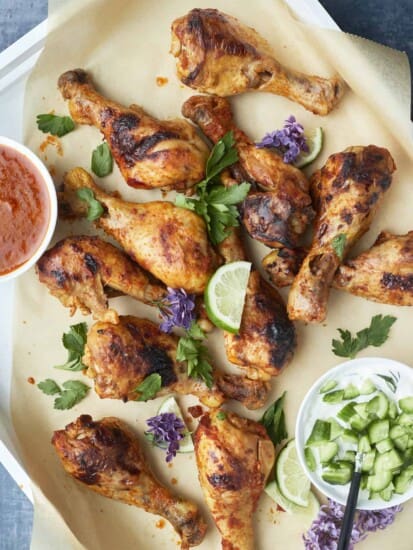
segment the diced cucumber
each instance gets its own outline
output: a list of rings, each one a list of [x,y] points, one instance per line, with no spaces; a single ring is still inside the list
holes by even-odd
[[[351,427],[358,432],[361,432],[367,428],[367,427],[370,423],[370,419],[366,419],[361,417],[361,416],[356,413],[356,414],[351,417],[350,422]]]
[[[366,472],[367,473],[371,472],[374,466],[375,459],[376,455],[376,452],[377,451],[373,450],[366,453],[364,453],[362,463],[362,472]]]
[[[390,484],[392,480],[392,473],[389,471],[383,471],[369,476],[367,482],[367,489],[374,492],[379,492],[386,488]]]
[[[320,462],[324,464],[330,462],[335,456],[338,452],[338,444],[334,441],[330,441],[318,447]]]
[[[328,467],[323,470],[321,478],[328,483],[336,485],[343,485],[347,484],[350,480],[352,475],[352,465],[347,462],[345,463],[333,463],[328,465]]]
[[[317,419],[314,425],[311,433],[305,445],[317,445],[329,441],[330,437],[330,426],[331,426],[329,422]]]
[[[313,452],[310,447],[306,447],[304,450],[304,454],[306,463],[310,471],[315,471],[317,466],[315,457]]]
[[[399,475],[395,477],[394,481],[395,491],[396,493],[401,494],[405,493],[413,479],[413,472],[410,468],[406,468],[408,469],[403,470]]]
[[[331,392],[323,394],[323,402],[328,403],[339,403],[343,401],[344,391],[345,390],[336,390]]]
[[[403,412],[400,416],[398,416],[396,420],[400,426],[401,425],[412,426],[413,424],[413,415],[406,413]]]
[[[365,379],[362,383],[359,390],[361,395],[368,395],[372,393],[376,390],[376,387],[373,382],[369,379]]]
[[[407,435],[406,429],[402,426],[395,424],[390,430],[389,434],[392,439],[396,439],[401,437],[405,435]]]
[[[368,428],[370,443],[373,444],[385,439],[389,436],[389,420],[376,420],[371,423]]]
[[[345,429],[340,437],[340,439],[344,442],[352,443],[353,444],[357,444],[358,442],[358,437],[356,433],[352,430],[348,429]]]
[[[342,460],[349,462],[354,463],[355,461],[356,452],[354,451],[348,450],[346,451],[345,451],[343,455]]]
[[[360,482],[360,489],[364,490],[367,489],[367,485],[368,475],[364,473],[365,474],[362,474]]]
[[[337,386],[338,382],[334,380],[328,380],[322,385],[319,391],[320,395],[321,394],[328,392],[333,389]]]
[[[371,447],[369,439],[367,435],[362,435],[364,436],[361,436],[358,442],[358,451],[364,453],[370,452],[371,451]]]
[[[396,448],[402,451],[405,451],[407,448],[409,440],[409,438],[407,434],[404,434],[406,435],[394,439],[394,444]]]
[[[355,398],[359,396],[360,394],[360,392],[358,388],[354,385],[353,384],[349,384],[344,390],[344,399],[346,400]]]
[[[376,448],[379,453],[381,454],[386,452],[394,448],[393,441],[389,438],[387,438],[380,441],[376,444]],[[407,438],[406,440],[406,445],[407,443]]]
[[[403,464],[403,460],[397,450],[392,449],[384,453],[377,455],[374,464],[374,469],[375,473],[380,473],[384,471],[393,471],[399,469]]]
[[[337,413],[337,417],[346,422],[349,422],[351,418],[356,412],[354,408],[356,404],[355,402],[351,402],[347,404]]]
[[[399,407],[402,411],[406,413],[411,414],[413,413],[413,396],[409,396],[411,397],[406,397],[399,400],[398,403]]]
[[[395,402],[391,400],[389,401],[389,405],[388,414],[389,418],[393,420],[396,419],[398,412],[397,406]]]
[[[389,402],[387,398],[383,392],[378,392],[378,394],[370,400],[367,404],[367,410],[370,415],[375,415],[380,419],[384,419],[388,412],[389,406]]]
[[[379,493],[380,499],[381,497],[384,501],[389,502],[391,499],[393,495],[394,491],[394,485],[391,481],[388,486]]]
[[[375,500],[380,498],[380,494],[381,492],[370,491],[369,494],[368,499],[371,500]]]
[[[344,428],[333,418],[329,418],[328,420],[330,423],[330,440],[334,440],[336,439],[343,434],[344,430]]]
[[[371,418],[368,411],[366,402],[362,402],[364,403],[359,403],[353,407],[358,415],[365,419]]]

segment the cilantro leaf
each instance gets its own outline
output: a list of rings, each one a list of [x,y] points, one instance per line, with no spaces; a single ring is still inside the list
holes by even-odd
[[[82,361],[82,359],[87,338],[87,323],[81,323],[70,326],[69,332],[63,334],[62,341],[63,345],[68,351],[68,357],[66,363],[54,367],[58,369],[73,371],[80,371],[87,368]]]
[[[55,136],[62,137],[68,133],[74,130],[75,126],[73,120],[68,116],[59,116],[52,114],[38,114],[36,120],[38,129],[44,133],[48,133]]]
[[[235,141],[232,129],[220,140],[216,143],[211,152],[206,165],[206,180],[210,181],[226,168],[238,161],[238,154],[235,145]]]
[[[342,233],[335,236],[332,241],[332,246],[338,257],[341,261],[343,258],[344,252],[346,244],[347,238],[345,234]]]
[[[54,408],[58,410],[62,410],[71,409],[75,405],[81,401],[87,394],[90,389],[90,387],[80,381],[76,380],[69,380],[62,384],[64,391],[61,392],[60,396],[55,399],[54,404]]]
[[[213,384],[212,367],[209,361],[209,356],[207,347],[203,344],[202,339],[206,336],[197,323],[193,322],[189,330],[179,340],[176,355],[177,361],[187,361],[188,376],[195,378],[199,378],[204,381],[208,388],[211,388]]]
[[[49,395],[54,395],[58,393],[61,393],[61,389],[55,381],[51,379],[45,379],[45,380],[38,383],[37,386],[44,394]]]
[[[77,190],[77,197],[89,204],[88,205],[87,219],[90,221],[93,221],[97,219],[104,213],[104,209],[100,202],[95,199],[93,191],[90,189],[85,187]]]
[[[139,394],[136,399],[138,401],[146,401],[155,397],[158,392],[161,388],[162,384],[162,380],[161,376],[157,373],[153,373],[144,379],[142,383],[137,386],[134,391],[138,392]]]
[[[275,446],[280,443],[285,439],[288,438],[288,434],[285,422],[285,416],[283,408],[286,392],[284,392],[281,397],[276,400],[265,412],[259,422],[265,427],[269,437]]]
[[[104,142],[97,147],[92,153],[91,166],[92,171],[99,177],[104,177],[111,173],[113,169],[113,158],[108,143]]]
[[[383,316],[379,314],[373,317],[371,321],[370,326],[357,332],[353,338],[349,330],[338,329],[342,341],[333,338],[332,345],[332,352],[338,356],[354,358],[359,352],[369,346],[379,347],[388,339],[390,329],[396,320],[394,316]]]

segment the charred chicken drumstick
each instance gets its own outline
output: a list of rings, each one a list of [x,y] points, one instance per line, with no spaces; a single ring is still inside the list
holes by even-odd
[[[67,425],[65,429],[54,432],[52,443],[66,472],[92,490],[106,497],[142,508],[148,512],[160,515],[170,522],[181,538],[181,548],[185,549],[200,544],[204,537],[207,526],[194,503],[175,496],[155,478],[148,465],[148,461],[142,452],[138,439],[125,423],[115,417],[106,417],[99,421],[93,421],[90,415],[81,415],[77,420]]]
[[[233,413],[214,410],[203,415],[194,436],[195,451],[201,486],[208,506],[222,537],[222,548],[226,550],[254,550],[253,516],[275,459],[274,447],[263,426],[256,422],[240,417]]]
[[[385,149],[370,145],[367,146],[350,147],[343,152],[331,155],[324,167],[313,175],[311,185],[317,213],[313,240],[309,251],[291,288],[287,307],[290,318],[310,322],[321,323],[326,317],[329,290],[336,271],[352,245],[369,229],[373,217],[381,203],[386,192],[390,186],[395,165],[390,153]]]
[[[184,288],[187,292],[199,294],[203,292],[209,279],[221,261],[208,241],[205,223],[195,212],[177,207],[168,201],[156,201],[145,203],[131,203],[110,195],[104,192],[96,185],[88,172],[81,168],[75,168],[65,175],[62,197],[64,207],[78,215],[85,215],[88,206],[77,197],[76,191],[83,188],[91,189],[95,197],[106,210],[95,223],[121,244],[126,253],[142,267],[168,286],[175,288]]]
[[[344,83],[340,78],[334,77],[329,79],[316,76],[311,76],[295,71],[280,64],[275,58],[271,46],[255,30],[242,24],[235,18],[214,9],[193,9],[186,15],[174,21],[172,25],[172,36],[171,53],[176,57],[178,78],[186,85],[201,92],[225,97],[250,91],[269,92],[289,98],[315,114],[326,115],[333,109],[340,99],[344,90]]]
[[[161,188],[182,190],[195,184],[203,178],[208,151],[207,147],[187,121],[180,119],[160,121],[150,116],[141,108],[135,105],[128,108],[105,98],[96,91],[89,75],[82,68],[66,72],[59,77],[58,85],[63,97],[69,101],[70,114],[76,123],[96,126],[101,131],[107,142],[124,178],[129,185],[140,188]]]

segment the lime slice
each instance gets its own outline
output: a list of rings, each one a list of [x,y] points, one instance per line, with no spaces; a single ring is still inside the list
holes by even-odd
[[[162,403],[158,411],[158,415],[164,413],[173,413],[185,423],[183,416],[179,407],[174,397],[169,397]],[[185,436],[179,443],[179,448],[178,452],[183,453],[188,453],[194,451],[194,447],[191,435],[189,431]],[[162,448],[166,448],[168,444],[164,443],[156,445]]]
[[[297,168],[302,168],[308,165],[315,160],[321,151],[323,144],[323,130],[321,127],[317,127],[313,132],[305,135],[307,143],[309,150],[308,152],[302,152],[297,158],[294,164]]]
[[[291,440],[286,447],[283,448],[278,457],[276,465],[276,477],[278,485],[284,497],[296,505],[307,507],[309,503],[309,497],[311,485],[309,480],[306,475],[301,466],[297,454],[295,440]]]
[[[223,265],[216,271],[209,281],[205,293],[205,305],[208,316],[215,325],[229,332],[235,333],[239,331],[245,299],[249,276],[251,268],[251,263],[244,261],[238,261]]]
[[[281,492],[276,481],[274,480],[269,483],[265,488],[265,491],[270,498],[287,513],[292,514],[301,514],[307,518],[310,524],[317,515],[320,508],[320,505],[315,495],[310,490],[308,501],[308,506],[305,507],[297,505],[285,498]]]

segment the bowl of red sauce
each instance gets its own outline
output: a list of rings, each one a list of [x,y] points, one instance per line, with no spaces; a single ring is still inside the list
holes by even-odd
[[[0,137],[0,282],[19,276],[33,266],[46,249],[53,235],[57,219],[57,197],[54,183],[47,169],[40,159],[29,149],[20,143],[5,137]]]

